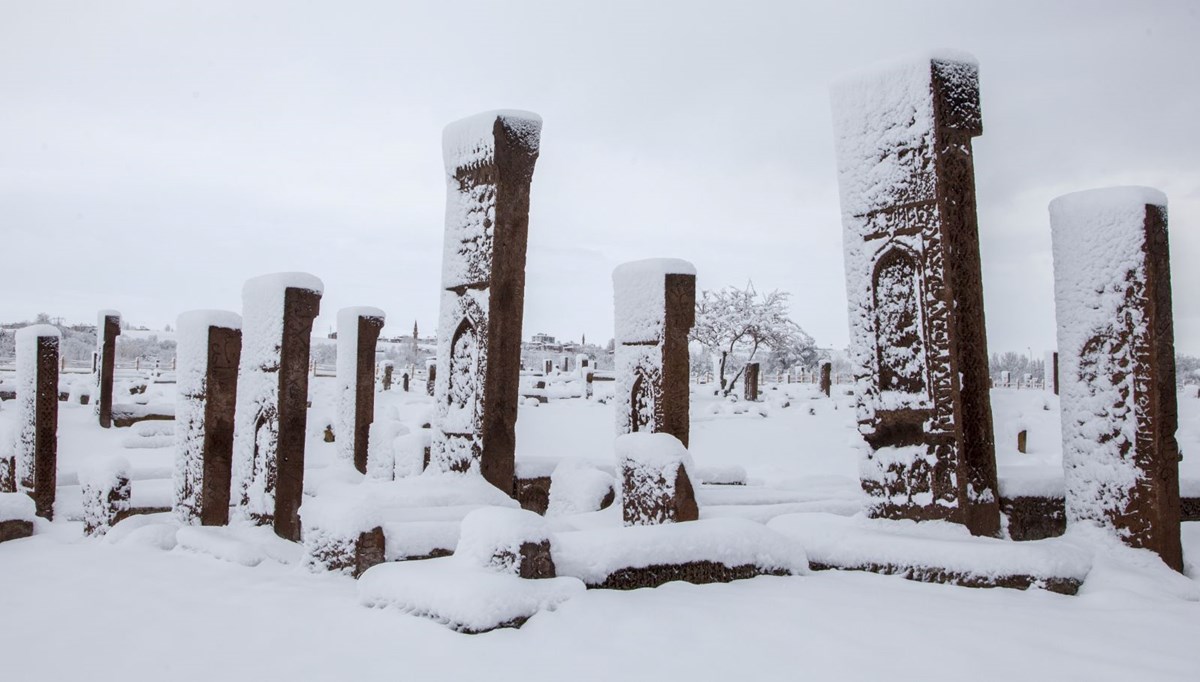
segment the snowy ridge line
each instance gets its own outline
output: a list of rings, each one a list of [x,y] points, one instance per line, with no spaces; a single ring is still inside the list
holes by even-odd
[[[802,542],[814,569],[860,570],[901,576],[914,581],[945,583],[970,587],[1005,587],[1019,589],[1039,588],[1068,595],[1075,594],[1091,569],[1092,561],[1090,553],[1062,539],[1053,539],[1019,542],[972,536],[966,530],[946,522],[907,522],[870,520],[862,517],[848,518],[819,513],[780,516],[768,522],[767,527]]]

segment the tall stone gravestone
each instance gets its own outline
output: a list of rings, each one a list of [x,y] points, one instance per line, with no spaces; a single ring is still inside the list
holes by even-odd
[[[436,388],[437,366],[436,360],[427,361],[426,370],[426,389],[427,395],[431,397],[435,395]]]
[[[119,312],[112,310],[103,310],[98,313],[97,328],[97,350],[95,366],[97,395],[94,404],[100,427],[109,429],[112,424],[112,416],[116,338],[121,332],[121,317]]]
[[[823,362],[820,364],[819,383],[819,390],[827,397],[831,395],[831,387],[832,383],[831,378],[831,362]]]
[[[1044,389],[1058,396],[1060,390],[1059,377],[1059,356],[1058,352],[1052,351],[1045,352],[1044,369]]]
[[[443,135],[443,148],[447,178],[447,207],[435,393],[436,415],[433,427],[430,466],[443,471],[479,470],[489,482],[511,495],[514,489],[515,461],[515,424],[517,413],[530,186],[539,150],[541,118],[529,112],[505,111],[484,113],[449,125]]]
[[[756,362],[751,362],[746,365],[744,372],[744,399],[748,401],[758,401],[759,395],[760,363]]]
[[[174,512],[182,521],[190,524],[223,525],[228,523],[229,513],[238,371],[242,344],[241,317],[234,312],[214,310],[197,310],[182,313],[177,320],[176,404],[175,425],[178,444],[174,477]]]
[[[616,429],[618,434],[638,432],[664,432],[673,435],[686,447],[689,441],[689,374],[688,335],[695,318],[695,269],[690,263],[676,259],[649,259],[622,264],[614,270],[615,353],[614,360],[616,375],[615,397]]]
[[[861,469],[863,489],[872,497],[872,515],[889,518],[942,519],[965,524],[972,534],[995,535],[1000,531],[991,411],[971,139],[982,132],[976,63],[967,56],[928,56],[892,64],[842,81],[833,90],[851,327],[851,356],[857,388],[859,427],[869,446],[866,465]]]
[[[298,511],[302,498],[308,394],[308,370],[312,324],[318,312],[324,285],[317,277],[303,273],[278,273],[248,280],[243,288],[243,344],[239,367],[234,448],[234,482],[240,514],[263,524],[272,524],[278,536],[295,541],[301,539]]]
[[[1128,545],[1155,550],[1171,568],[1182,571],[1178,466],[1180,451],[1175,436],[1178,425],[1166,197],[1155,189],[1123,187],[1081,192],[1060,197],[1050,204],[1055,270],[1056,313],[1061,364],[1063,459],[1068,523],[1094,523],[1111,530]]]
[[[33,325],[18,330],[15,335],[16,365],[16,413],[15,466],[18,489],[28,492],[34,501],[37,515],[52,520],[56,495],[57,465],[58,386],[60,333],[56,327],[49,325]]]
[[[689,438],[689,375],[688,334],[695,321],[695,268],[688,262],[675,259],[652,259],[625,263],[614,270],[615,349],[614,358],[616,381],[614,396],[618,459],[621,479],[623,519],[626,525],[653,524],[697,519],[698,510],[686,463]],[[659,435],[661,439],[637,438],[624,434]]]
[[[339,457],[352,463],[359,472],[366,474],[370,425],[374,419],[374,386],[376,345],[385,320],[385,313],[378,308],[364,307],[341,308],[338,315],[337,370],[338,391],[337,450]]]

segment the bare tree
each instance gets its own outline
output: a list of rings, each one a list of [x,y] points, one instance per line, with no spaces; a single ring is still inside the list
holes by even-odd
[[[777,290],[760,296],[750,284],[744,289],[729,287],[715,291],[705,290],[697,300],[696,319],[690,338],[705,348],[717,362],[716,372],[723,395],[729,395],[744,371],[745,364],[754,360],[760,349],[786,355],[789,361],[813,360],[816,352],[813,340],[788,316],[787,303],[791,294]],[[726,372],[737,366],[732,378],[726,379]]]

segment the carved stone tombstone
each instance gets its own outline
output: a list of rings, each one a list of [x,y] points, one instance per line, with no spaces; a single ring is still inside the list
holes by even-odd
[[[449,125],[444,132],[443,145],[448,186],[442,291],[435,392],[436,409],[430,466],[443,471],[478,470],[492,484],[511,495],[514,489],[515,459],[515,425],[517,414],[530,187],[539,148],[541,118],[528,112],[503,111],[485,113]]]
[[[15,333],[17,404],[15,451],[15,464],[18,489],[28,492],[34,501],[37,515],[49,520],[53,518],[57,479],[58,386],[60,333],[56,327],[49,325],[32,325],[19,330]]]
[[[386,361],[383,365],[382,387],[384,391],[390,391],[393,380],[394,366],[390,361]]]
[[[359,472],[366,474],[370,426],[374,419],[374,386],[376,345],[385,320],[385,313],[378,308],[352,307],[340,310],[338,314],[337,371],[338,394],[338,418],[336,427],[338,456],[351,462]]]
[[[744,372],[744,399],[748,401],[757,401],[759,397],[759,389],[760,363],[756,362],[747,363]]]
[[[308,369],[312,324],[318,313],[323,285],[317,277],[303,273],[281,273],[248,280],[243,289],[243,347],[240,360],[234,447],[234,484],[240,513],[262,524],[272,524],[279,537],[296,541],[300,539],[299,508],[302,496],[308,395]]]
[[[100,427],[109,429],[112,424],[112,416],[116,337],[121,333],[121,317],[119,312],[111,310],[99,311],[97,325],[96,384],[98,395],[94,404]]]
[[[1121,187],[1069,194],[1050,203],[1055,270],[1056,312],[1061,363],[1063,460],[1068,524],[1092,523],[1109,529],[1128,545],[1155,550],[1170,567],[1182,571],[1178,463],[1181,454],[1175,436],[1178,425],[1166,197],[1155,189]]]
[[[828,397],[831,395],[831,363],[827,362],[822,362],[820,365],[819,390]]]
[[[689,441],[689,369],[688,336],[695,319],[695,269],[689,262],[676,259],[649,259],[622,264],[614,270],[615,353],[614,358],[616,373],[615,400],[616,428],[617,435],[636,432],[664,432],[673,435],[686,447]]]
[[[174,513],[186,524],[227,525],[229,516],[238,371],[242,343],[241,316],[229,311],[197,310],[181,314],[177,321],[177,364],[176,438],[178,442],[174,480],[175,492]]]
[[[427,374],[426,387],[427,394],[431,397],[435,395],[437,370],[437,366],[436,361],[430,361],[427,365],[426,370]]]
[[[871,515],[888,518],[943,519],[964,524],[975,535],[996,535],[1000,528],[991,410],[971,138],[982,134],[977,65],[966,56],[934,56],[894,63],[843,81],[833,90],[851,329],[851,358],[855,376],[859,427],[870,447],[862,474],[862,487],[872,497]]]
[[[1060,387],[1059,380],[1059,353],[1054,351],[1050,351],[1045,354],[1044,369],[1044,388],[1055,395],[1059,394]]]

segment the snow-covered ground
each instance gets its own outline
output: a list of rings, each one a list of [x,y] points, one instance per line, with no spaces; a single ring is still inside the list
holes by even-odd
[[[250,679],[679,679],[1195,679],[1200,667],[1200,523],[1183,524],[1187,579],[1153,564],[1143,552],[1100,547],[1078,597],[1037,590],[977,589],[910,582],[897,577],[832,571],[701,586],[679,583],[628,592],[592,589],[534,617],[519,630],[506,629],[468,637],[433,621],[360,605],[353,578],[310,572],[300,565],[298,547],[270,539],[267,529],[244,529],[242,545],[146,528],[84,540],[79,515],[78,469],[90,458],[123,455],[132,466],[134,504],[169,506],[174,445],[154,423],[127,429],[99,430],[91,408],[63,403],[60,411],[58,519],[39,523],[36,536],[0,545],[0,653],[5,679],[173,680]],[[763,510],[852,512],[862,501],[857,484],[857,436],[850,396],[824,398],[810,385],[767,386],[760,404],[717,400],[699,385],[693,394],[691,452],[697,468],[742,467],[751,486],[700,490],[701,518],[763,515]],[[1057,398],[1038,391],[996,390],[992,394],[1002,489],[1061,486]],[[613,407],[594,399],[521,403],[518,422],[519,466],[544,469],[546,459],[578,458],[613,465]],[[312,381],[306,489],[340,474],[334,446],[320,437],[333,416],[335,379]],[[1200,399],[1179,394],[1184,478],[1200,479]],[[392,391],[377,400],[377,410],[416,431],[430,416],[431,401],[422,394]],[[171,385],[154,385],[147,392],[152,403],[171,399]],[[1029,430],[1028,455],[1016,451],[1016,432]],[[0,404],[0,423],[13,419],[14,405]],[[612,383],[597,382],[597,397],[611,391]],[[616,523],[601,512],[596,524]]]

